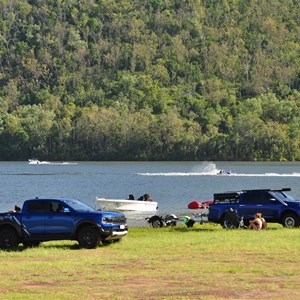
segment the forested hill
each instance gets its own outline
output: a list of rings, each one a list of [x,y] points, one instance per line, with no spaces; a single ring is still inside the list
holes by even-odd
[[[300,2],[296,0],[73,0],[1,0],[0,8],[0,160],[22,160],[34,157],[51,160],[300,160]]]

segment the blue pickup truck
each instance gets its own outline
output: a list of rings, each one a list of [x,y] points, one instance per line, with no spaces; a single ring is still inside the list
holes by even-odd
[[[78,200],[68,199],[42,199],[36,198],[25,201],[20,212],[9,212],[0,214],[0,249],[7,249],[16,248],[21,242],[25,246],[38,246],[42,241],[61,240],[77,240],[80,246],[84,248],[95,248],[100,242],[113,241],[120,241],[128,232],[128,228],[124,214],[115,212],[99,211]]]
[[[220,224],[225,228],[232,228],[232,225],[226,214],[230,209],[236,211],[239,218],[242,218],[246,226],[253,217],[255,213],[260,212],[262,213],[267,222],[279,223],[288,228],[299,227],[300,223],[300,201],[285,193],[291,190],[290,188],[285,188],[283,189],[268,189],[248,190],[244,190],[233,192],[218,193],[214,194],[214,199],[213,204],[210,205],[208,217],[209,221]]]

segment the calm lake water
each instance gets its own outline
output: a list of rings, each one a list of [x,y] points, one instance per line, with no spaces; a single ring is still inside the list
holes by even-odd
[[[1,190],[0,211],[6,211],[16,204],[22,205],[24,200],[36,197],[59,197],[80,199],[94,207],[96,195],[108,198],[125,198],[131,193],[137,198],[146,193],[151,194],[153,199],[159,202],[159,211],[152,213],[146,213],[146,216],[173,213],[179,215],[191,214],[194,212],[187,209],[187,204],[194,200],[205,201],[213,198],[213,194],[217,192],[231,191],[244,189],[277,188],[290,187],[292,196],[300,198],[300,162],[81,162],[59,163],[51,162],[47,164],[31,165],[26,162],[0,162],[0,186]],[[128,215],[129,225],[132,219],[144,222],[145,215],[135,216]],[[217,175],[220,169],[231,170],[232,175]]]

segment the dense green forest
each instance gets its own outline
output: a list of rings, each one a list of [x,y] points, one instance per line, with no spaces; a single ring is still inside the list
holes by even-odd
[[[34,157],[51,160],[300,160],[300,0],[30,0],[0,0],[0,160],[22,160]]]

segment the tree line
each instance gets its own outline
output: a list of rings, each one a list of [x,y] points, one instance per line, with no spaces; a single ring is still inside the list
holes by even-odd
[[[50,160],[300,160],[300,2],[295,0],[104,0],[2,0],[0,4],[0,160],[22,160],[34,157]]]

